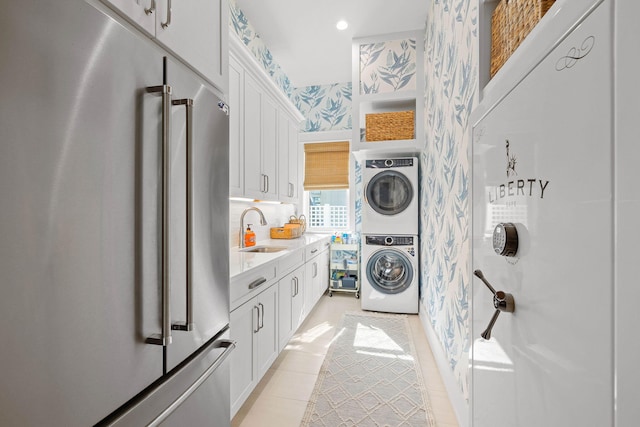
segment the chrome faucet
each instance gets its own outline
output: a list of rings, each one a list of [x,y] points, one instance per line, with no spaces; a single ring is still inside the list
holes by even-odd
[[[241,215],[240,220],[239,244],[240,249],[245,247],[244,236],[245,238],[244,219],[245,216],[249,211],[254,210],[259,213],[260,217],[260,224],[263,226],[267,225],[267,222],[262,212],[259,208],[255,207],[252,207],[245,209]]]

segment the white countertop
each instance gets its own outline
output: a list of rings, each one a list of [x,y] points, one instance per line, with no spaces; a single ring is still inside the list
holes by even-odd
[[[262,253],[240,252],[238,247],[234,247],[230,248],[230,278],[233,278],[254,268],[270,262],[288,254],[295,250],[303,248],[310,244],[326,238],[330,238],[331,234],[311,234],[307,233],[300,237],[295,239],[267,239],[256,242],[256,246],[285,246],[288,248],[279,252],[267,253]]]

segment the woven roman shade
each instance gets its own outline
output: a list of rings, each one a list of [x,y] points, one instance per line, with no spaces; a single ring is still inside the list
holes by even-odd
[[[324,142],[322,143],[311,143],[305,144],[305,170],[304,189],[308,191],[311,190],[324,190],[345,189],[349,189],[349,142]]]

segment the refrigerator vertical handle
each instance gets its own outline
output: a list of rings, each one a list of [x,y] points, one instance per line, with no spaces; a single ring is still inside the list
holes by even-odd
[[[170,296],[169,269],[169,191],[169,156],[171,129],[170,130],[172,88],[168,85],[164,84],[160,86],[147,87],[147,92],[157,94],[162,96],[162,198],[162,249],[161,261],[162,303],[162,331],[160,335],[155,334],[147,338],[146,342],[150,344],[166,346],[172,342],[171,331],[170,306],[169,300]]]
[[[166,22],[162,22],[160,26],[164,29],[168,28],[171,24],[172,15],[172,11],[171,0],[167,0],[167,18]]]
[[[171,101],[173,106],[185,106],[186,120],[186,269],[186,321],[182,322],[175,322],[171,325],[173,330],[184,331],[192,331],[195,327],[193,311],[193,246],[192,242],[193,230],[193,207],[193,195],[192,158],[193,152],[192,148],[193,136],[193,100],[186,98]]]

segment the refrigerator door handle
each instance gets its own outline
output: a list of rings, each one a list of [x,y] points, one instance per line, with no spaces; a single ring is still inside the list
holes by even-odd
[[[186,321],[182,322],[174,322],[172,325],[172,330],[185,331],[192,331],[195,327],[193,311],[193,246],[192,242],[193,230],[192,214],[193,212],[193,193],[192,160],[193,124],[193,99],[186,98],[171,101],[173,106],[185,106],[186,120],[186,223]]]
[[[160,414],[147,425],[153,427],[160,425],[165,420],[185,401],[197,390],[200,385],[206,381],[209,377],[226,359],[236,346],[236,342],[222,338],[213,348],[225,348],[225,350],[207,370],[186,390],[170,405]]]
[[[169,168],[170,165],[169,156],[171,130],[170,125],[171,116],[172,92],[171,86],[164,84],[159,86],[147,87],[146,89],[148,93],[153,93],[162,96],[162,211],[162,254],[161,258],[162,284],[162,330],[161,334],[154,334],[146,339],[146,343],[156,345],[168,346],[172,341],[171,332],[170,303],[169,262]]]

